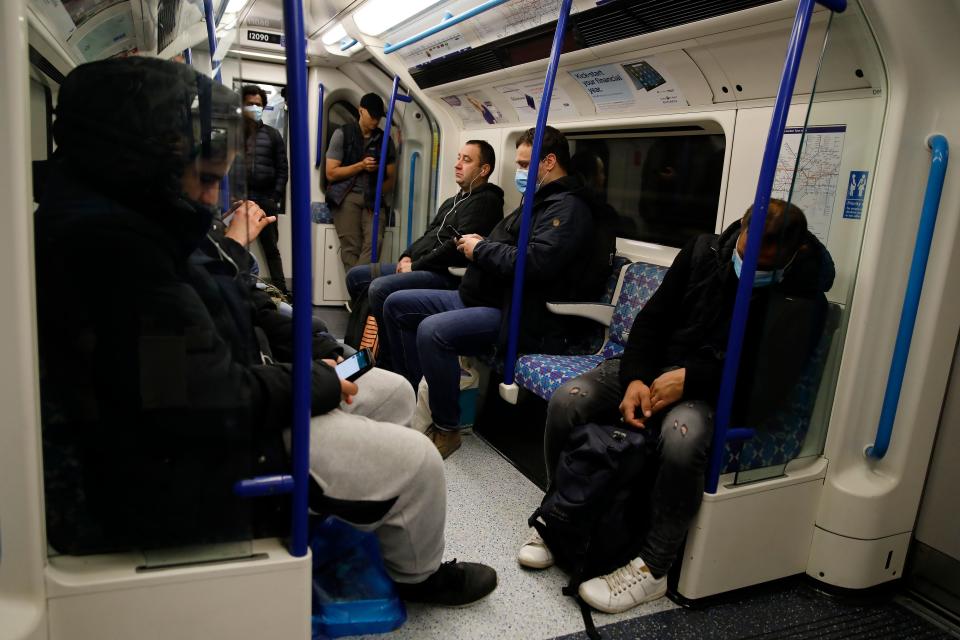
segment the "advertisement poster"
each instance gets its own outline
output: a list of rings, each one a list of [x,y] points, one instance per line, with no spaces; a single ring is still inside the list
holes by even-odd
[[[408,67],[416,67],[428,64],[452,54],[470,49],[469,45],[460,32],[453,32],[446,36],[413,45],[403,50],[402,57]]]
[[[569,72],[584,88],[593,101],[598,112],[624,110],[632,108],[645,108],[669,106],[688,106],[687,100],[667,71],[654,57],[620,64],[610,64],[576,70]]]
[[[608,64],[595,67],[591,67],[569,72],[585,89],[599,112],[629,108],[634,102],[632,89],[619,65]]]
[[[543,93],[543,79],[535,79],[525,82],[505,85],[494,87],[496,91],[508,98],[518,115],[520,122],[535,122]],[[564,91],[555,85],[552,94],[549,113],[550,117],[577,116],[577,112],[573,106],[570,98]]]
[[[451,107],[461,119],[464,125],[477,126],[497,124],[503,122],[503,115],[481,90],[465,94],[460,94],[440,98]]]

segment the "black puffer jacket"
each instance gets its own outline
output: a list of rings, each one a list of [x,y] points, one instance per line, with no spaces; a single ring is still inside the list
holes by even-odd
[[[485,237],[503,217],[503,207],[504,195],[502,189],[496,185],[486,183],[475,188],[468,194],[460,193],[444,201],[423,236],[414,242],[400,257],[411,257],[413,270],[428,270],[446,273],[448,267],[466,267],[469,261],[456,249],[455,235],[451,227],[464,235],[474,233]]]
[[[565,176],[542,187],[535,194],[529,240],[526,252],[525,283],[522,301],[520,339],[520,349],[525,352],[562,353],[583,333],[591,330],[591,321],[569,316],[560,316],[547,311],[546,302],[560,302],[594,300],[600,297],[610,266],[610,258],[615,249],[615,222],[609,208],[595,203],[580,179],[574,176]],[[473,261],[468,267],[458,290],[465,305],[499,307],[503,312],[501,344],[505,342],[510,307],[522,209],[522,205],[496,225],[486,239],[475,246]]]
[[[281,135],[274,127],[261,123],[255,123],[250,130],[245,141],[246,147],[245,161],[246,169],[246,187],[250,198],[272,197],[277,203],[281,203],[285,195],[288,178],[288,166],[285,144]],[[283,209],[279,208],[279,213],[283,213]]]
[[[59,147],[35,217],[41,390],[48,534],[52,545],[62,552],[81,553],[237,539],[251,535],[250,502],[233,496],[233,483],[240,479],[288,469],[281,433],[291,422],[292,388],[289,366],[261,364],[249,302],[234,279],[221,277],[191,263],[189,257],[211,225],[212,210],[182,198],[181,176],[191,154],[207,147],[182,143],[203,130],[190,108],[198,94],[221,101],[221,117],[231,127],[239,97],[184,66],[144,57],[84,64],[73,71],[61,87],[55,134]],[[313,367],[312,412],[317,415],[340,405],[340,383],[334,370],[321,364]],[[106,107],[89,103],[91,93],[105,98]],[[110,286],[97,287],[97,276]]]
[[[713,404],[718,396],[738,280],[731,259],[742,225],[737,220],[720,235],[706,234],[694,238],[678,254],[659,287],[634,320],[621,364],[620,376],[624,389],[632,380],[640,380],[649,385],[666,369],[674,367],[686,368],[683,398],[703,400]],[[779,283],[753,289],[735,401],[735,417],[756,427],[781,404],[797,379],[812,350],[822,334],[826,308],[825,292],[833,285],[835,271],[831,257],[819,240],[808,232],[803,244]]]

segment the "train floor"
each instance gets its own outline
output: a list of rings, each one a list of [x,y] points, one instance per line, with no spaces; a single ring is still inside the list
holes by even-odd
[[[495,409],[495,429],[479,428],[477,434],[464,437],[462,447],[445,461],[448,498],[445,559],[485,562],[498,572],[499,587],[486,599],[468,608],[453,609],[407,604],[408,621],[399,629],[386,635],[363,636],[367,638],[433,640],[587,638],[581,613],[573,600],[561,594],[569,577],[556,567],[541,571],[529,571],[516,564],[516,552],[530,533],[526,520],[543,498],[542,479],[530,471],[538,464],[538,448],[531,442],[507,448],[505,432],[528,432],[538,408],[515,414],[516,424],[506,425],[504,412]],[[888,591],[880,597],[851,599],[834,597],[816,590],[814,583],[795,577],[735,593],[712,602],[682,608],[668,596],[617,616],[595,612],[592,617],[603,639],[656,638],[667,640],[744,638],[798,640],[813,638],[851,638],[905,640],[917,638],[960,638],[958,629],[918,608],[912,600]],[[344,310],[327,308],[314,313],[327,322],[335,336],[346,321]]]

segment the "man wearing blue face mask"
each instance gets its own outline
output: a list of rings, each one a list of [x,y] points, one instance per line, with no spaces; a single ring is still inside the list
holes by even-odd
[[[635,559],[610,574],[583,582],[578,594],[593,607],[606,612],[621,612],[666,594],[666,575],[700,506],[713,429],[713,413],[720,387],[729,330],[753,208],[719,235],[705,234],[694,238],[680,251],[659,287],[635,318],[623,357],[609,360],[558,388],[549,401],[545,438],[545,460],[551,482],[572,427],[593,422],[610,424],[617,420],[646,432],[657,448],[661,465],[652,491],[650,527]],[[835,270],[828,251],[808,229],[805,216],[798,207],[776,199],[770,201],[753,289],[733,411],[733,425],[761,427],[784,404],[821,335],[827,306],[824,294],[832,286]],[[552,566],[553,555],[536,532],[518,553],[518,563],[534,569]]]
[[[444,458],[460,447],[459,414],[459,355],[475,355],[490,351],[493,345],[505,344],[522,211],[522,205],[497,224],[486,238],[471,233],[457,239],[457,248],[470,263],[457,291],[421,290],[392,292],[384,304],[384,318],[395,371],[406,376],[415,389],[422,375],[429,385],[429,404],[434,423],[427,432]],[[525,353],[563,353],[571,342],[590,329],[590,320],[551,314],[544,303],[598,299],[608,274],[610,254],[615,251],[615,219],[607,207],[597,206],[590,191],[576,174],[572,174],[568,141],[562,133],[549,125],[544,131],[539,166],[530,167],[534,129],[526,130],[516,141],[516,188],[523,193],[528,179],[537,181],[526,258],[526,277],[521,309],[520,350]]]
[[[247,197],[261,207],[268,216],[276,216],[283,213],[283,204],[288,176],[288,167],[285,142],[278,130],[262,122],[263,111],[267,101],[265,90],[255,85],[246,85],[241,89],[245,130],[245,152]],[[271,281],[284,295],[288,295],[281,256],[278,246],[279,233],[277,222],[265,228],[259,235],[259,240],[269,271]]]

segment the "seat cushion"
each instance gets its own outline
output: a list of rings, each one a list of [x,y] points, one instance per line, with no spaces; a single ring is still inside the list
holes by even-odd
[[[517,385],[534,393],[545,400],[549,400],[555,390],[565,382],[594,368],[606,359],[600,355],[567,356],[559,355],[532,354],[519,357],[517,365],[515,379]]]
[[[620,293],[617,299],[609,332],[608,342],[612,341],[620,345],[626,345],[634,320],[636,316],[659,286],[668,268],[643,262],[636,262],[627,266],[626,271]]]

